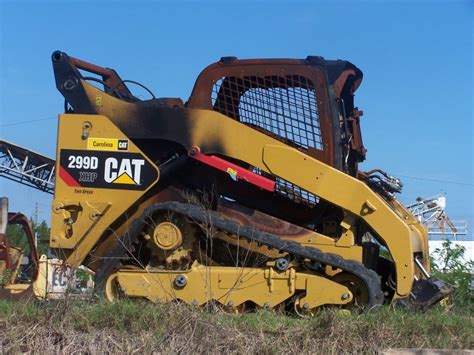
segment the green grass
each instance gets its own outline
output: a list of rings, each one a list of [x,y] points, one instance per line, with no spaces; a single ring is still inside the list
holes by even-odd
[[[3,352],[33,351],[40,352],[134,352],[179,352],[272,353],[285,353],[308,352],[329,353],[353,351],[375,352],[382,349],[395,348],[419,348],[470,349],[474,347],[473,312],[436,307],[425,313],[412,313],[391,307],[386,307],[364,314],[343,315],[335,310],[323,310],[310,319],[302,319],[269,311],[261,311],[235,316],[211,309],[195,309],[182,305],[157,305],[146,302],[123,301],[113,304],[101,302],[97,303],[80,301],[40,302],[35,300],[16,302],[0,300],[0,336]]]

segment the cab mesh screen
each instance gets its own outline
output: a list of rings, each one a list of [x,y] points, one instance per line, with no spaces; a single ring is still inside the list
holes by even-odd
[[[273,178],[276,183],[275,186],[275,191],[279,194],[297,203],[303,203],[312,207],[313,207],[319,203],[319,197],[303,189],[298,186],[291,183],[279,177],[271,175],[261,171],[259,168],[254,167],[251,171],[255,173],[264,176],[268,178]]]
[[[312,81],[302,76],[294,75],[290,76],[254,76],[234,77],[230,76],[221,78],[214,83],[211,95],[213,110],[232,118],[297,148],[323,150],[323,145],[319,117],[316,92]],[[276,182],[276,192],[298,203],[303,203],[313,206],[319,202],[319,198],[307,191],[279,177],[273,177]],[[263,174],[258,169],[254,169],[255,173]]]
[[[225,77],[216,81],[211,94],[213,109],[234,119],[253,127],[264,131],[268,134],[283,141],[287,144],[301,148],[323,150],[323,145],[317,103],[317,98],[313,82],[303,76],[265,76]]]

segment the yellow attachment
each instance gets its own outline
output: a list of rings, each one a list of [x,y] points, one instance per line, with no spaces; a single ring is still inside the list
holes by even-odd
[[[352,295],[348,288],[323,277],[311,274],[296,272],[294,268],[290,268],[284,271],[277,271],[272,268],[248,268],[215,266],[209,267],[196,263],[187,271],[173,270],[132,270],[122,269],[118,271],[117,282],[126,296],[146,298],[154,302],[169,302],[173,300],[180,300],[193,305],[202,305],[213,300],[225,306],[236,307],[246,302],[250,301],[263,308],[272,308],[288,300],[297,293],[305,293],[304,302],[307,308],[313,309],[325,304],[345,305],[352,300]]]
[[[18,275],[21,265],[21,263],[25,255],[23,250],[19,248],[15,247],[11,246],[13,247],[10,247],[10,252],[12,257],[12,261],[13,267],[12,272],[10,276],[10,284],[14,284]]]
[[[119,295],[119,290],[117,280],[118,274],[116,273],[112,273],[107,279],[105,285],[105,295],[108,301],[110,302],[114,302],[118,299]]]
[[[154,229],[153,236],[155,242],[158,247],[164,250],[172,250],[178,247],[182,244],[182,234],[179,228],[174,224],[170,222],[162,222]]]
[[[23,284],[19,284],[18,283],[14,284],[10,284],[5,286],[4,289],[9,291],[9,293],[13,296],[17,295],[22,293],[30,287],[31,285],[27,283]]]
[[[3,280],[4,274],[5,274],[7,269],[6,268],[6,261],[4,260],[0,260],[0,283],[6,283],[6,280]]]

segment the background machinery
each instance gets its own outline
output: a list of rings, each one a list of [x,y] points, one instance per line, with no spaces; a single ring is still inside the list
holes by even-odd
[[[464,236],[468,235],[467,220],[458,220],[454,221],[449,218],[446,212],[446,196],[442,195],[437,196],[426,199],[419,197],[417,198],[415,203],[407,206],[407,208],[420,222],[424,224],[427,229],[428,235],[433,236],[453,236],[455,241],[458,236]]]
[[[55,299],[64,298],[66,293],[78,295],[75,274],[73,270],[65,265],[63,261],[56,258],[49,258],[45,255],[40,255],[37,247],[37,243],[28,218],[20,212],[8,212],[8,201],[7,197],[0,197],[0,298],[17,299],[34,296],[41,299]]]
[[[12,143],[0,139],[0,176],[19,183],[50,194],[54,193],[55,161],[48,157]]]
[[[59,116],[55,190],[52,212],[50,247],[72,268],[83,264],[95,272],[96,292],[112,301],[118,297],[140,297],[156,302],[182,301],[194,305],[216,302],[234,313],[248,307],[278,308],[291,306],[298,314],[309,314],[324,305],[375,307],[385,302],[398,302],[415,309],[424,309],[451,293],[450,286],[429,276],[428,238],[425,228],[395,197],[402,187],[399,180],[382,171],[360,172],[357,166],[366,156],[360,128],[361,111],[354,106],[354,94],[362,81],[362,72],[350,62],[312,56],[302,59],[272,59],[242,60],[226,56],[200,73],[187,103],[178,98],[158,98],[143,85],[131,80],[122,80],[114,70],[100,67],[56,51],[52,56],[57,88],[65,98],[65,113]],[[150,100],[140,100],[128,89],[130,84],[138,85],[150,93]]]

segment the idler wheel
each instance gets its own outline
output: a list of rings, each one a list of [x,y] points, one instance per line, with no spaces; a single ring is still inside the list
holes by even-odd
[[[181,245],[183,240],[181,231],[176,225],[170,222],[162,222],[154,229],[153,236],[155,244],[160,248],[164,250],[172,250],[177,248]]]

